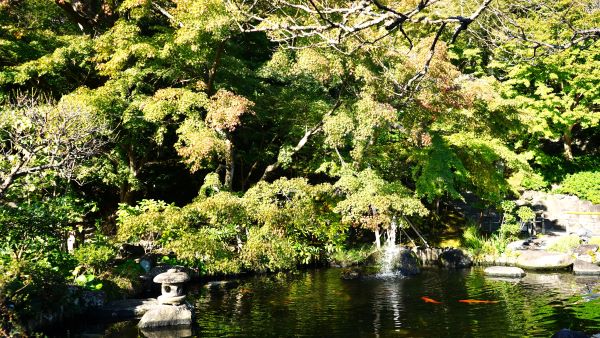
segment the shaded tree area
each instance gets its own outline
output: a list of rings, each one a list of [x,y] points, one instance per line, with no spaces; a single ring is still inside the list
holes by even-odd
[[[48,286],[34,276],[41,271],[51,274],[46,283],[78,283],[94,289],[100,280],[119,287],[109,292],[122,295],[130,286],[127,266],[114,268],[115,247],[123,243],[142,244],[146,251],[211,275],[285,270],[308,264],[323,264],[358,249],[371,250],[371,245],[414,223],[431,231],[442,228],[453,203],[473,193],[485,207],[497,207],[526,189],[549,190],[567,180],[563,191],[594,197],[600,181],[578,190],[576,180],[597,180],[600,70],[598,1],[502,1],[498,0],[386,1],[111,0],[0,0],[0,233],[3,239],[0,243],[0,310],[13,305],[22,310],[0,318],[4,332],[17,332],[39,307],[26,296]],[[80,246],[72,255],[64,248],[69,233],[78,237]]]

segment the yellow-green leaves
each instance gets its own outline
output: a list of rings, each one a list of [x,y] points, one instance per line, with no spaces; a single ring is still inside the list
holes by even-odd
[[[254,103],[243,97],[226,90],[221,89],[216,94],[212,96],[207,108],[206,122],[208,126],[218,131],[225,131],[232,132],[239,126],[242,115],[252,113],[251,109]]]
[[[189,166],[191,171],[194,172],[210,164],[212,159],[218,158],[224,155],[227,150],[225,143],[220,137],[216,131],[207,127],[203,121],[196,118],[190,118],[185,120],[178,130],[179,140],[176,145],[177,152],[183,157],[183,161]]]
[[[373,230],[379,227],[387,228],[391,223],[394,217],[415,215],[424,216],[428,214],[427,210],[418,198],[414,197],[410,191],[399,182],[388,182],[383,179],[374,171],[369,168],[360,172],[345,171],[334,187],[341,190],[345,198],[337,204],[334,210],[342,215],[342,221]]]
[[[206,94],[202,92],[195,92],[191,90],[182,88],[166,88],[157,90],[153,96],[141,103],[141,109],[146,119],[153,122],[160,122],[169,116],[180,117],[199,115],[199,110],[207,106],[208,100]]]

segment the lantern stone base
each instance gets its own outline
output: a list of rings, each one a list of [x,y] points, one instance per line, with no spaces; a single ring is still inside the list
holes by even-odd
[[[181,305],[157,305],[143,315],[138,325],[139,328],[153,328],[169,326],[190,325],[192,324],[192,311],[186,303]]]

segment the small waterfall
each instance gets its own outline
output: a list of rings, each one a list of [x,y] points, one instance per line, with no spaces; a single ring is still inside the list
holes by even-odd
[[[396,244],[396,231],[397,225],[395,216],[393,218],[390,227],[386,232],[387,236],[383,249],[383,254],[381,262],[381,268],[379,276],[393,276],[398,274],[394,269],[394,261],[397,257],[400,251],[399,247]]]

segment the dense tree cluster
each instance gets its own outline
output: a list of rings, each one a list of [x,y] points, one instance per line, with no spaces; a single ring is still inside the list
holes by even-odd
[[[324,261],[333,254],[375,240],[413,221],[435,229],[444,215],[440,208],[474,193],[485,207],[496,207],[525,189],[550,189],[566,180],[562,191],[597,201],[600,122],[600,8],[597,1],[499,0],[396,1],[392,0],[331,1],[313,0],[0,0],[0,271],[13,271],[0,279],[0,297],[32,307],[18,292],[34,281],[28,271],[53,269],[66,272],[62,278],[94,271],[109,260],[114,243],[142,243],[148,251],[174,255],[175,262],[195,267],[208,274],[279,270]],[[97,233],[75,256],[65,253],[64,245],[67,234]],[[589,186],[572,183],[582,179],[593,180]]]

